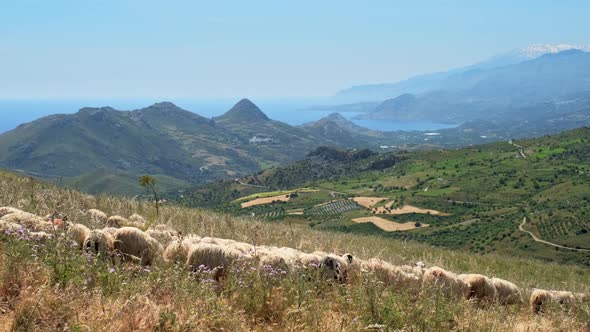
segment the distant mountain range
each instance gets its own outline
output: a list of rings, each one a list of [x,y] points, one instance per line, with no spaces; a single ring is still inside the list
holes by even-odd
[[[374,109],[360,116],[364,118],[387,120],[423,120],[453,123],[459,123],[479,119],[492,119],[512,109],[520,109],[543,102],[567,102],[574,95],[590,91],[590,53],[577,50],[569,50],[558,53],[545,55],[525,62],[486,70],[473,70],[451,75],[440,81],[444,88],[418,94],[404,94],[386,100]]]
[[[482,72],[494,69],[517,64],[536,59],[545,55],[556,54],[565,51],[571,50],[590,51],[590,46],[579,45],[579,46],[562,44],[558,45],[535,45],[511,51],[505,54],[499,55],[478,63],[448,71],[415,76],[395,83],[373,84],[355,86],[338,92],[334,97],[335,103],[344,104],[381,101],[393,98],[403,94],[421,94],[438,90],[453,91],[463,90],[474,86],[481,78]]]
[[[122,111],[109,107],[83,108],[74,114],[55,114],[27,123],[0,135],[0,167],[58,181],[93,193],[100,192],[134,195],[141,190],[137,184],[137,175],[150,174],[157,177],[163,190],[171,190],[224,178],[235,178],[278,165],[283,165],[300,159],[321,145],[382,151],[451,148],[513,138],[538,136],[590,125],[590,53],[575,49],[558,52],[568,46],[531,48],[458,70],[415,78],[389,86],[388,91],[405,92],[377,103],[350,104],[334,107],[344,110],[372,109],[360,115],[365,119],[393,121],[400,120],[417,120],[457,124],[457,127],[430,132],[381,132],[361,127],[335,113],[317,121],[296,126],[273,120],[248,99],[242,99],[223,115],[209,118],[184,110],[169,102],[161,102],[142,109]]]
[[[346,146],[377,145],[380,136],[369,130],[357,126],[338,116],[332,116],[317,123],[297,127],[269,119],[254,103],[244,98],[223,115],[212,119],[206,118],[180,108],[170,102],[161,102],[145,108],[131,111],[119,111],[110,107],[84,108],[75,114],[65,115],[61,114],[48,116],[19,126],[13,130],[0,135],[0,167],[24,172],[36,176],[50,178],[62,178],[67,183],[92,192],[109,191],[116,187],[116,193],[135,194],[139,189],[135,181],[139,174],[152,174],[158,176],[163,187],[170,188],[201,183],[215,179],[240,176],[275,165],[284,164],[304,157],[308,152],[321,145],[341,145]],[[331,129],[323,131],[322,126]]]

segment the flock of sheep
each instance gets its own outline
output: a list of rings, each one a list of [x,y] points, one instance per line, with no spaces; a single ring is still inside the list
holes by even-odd
[[[183,235],[166,225],[159,225],[143,230],[147,225],[145,219],[135,213],[129,219],[118,216],[107,217],[105,213],[95,209],[85,211],[93,223],[104,227],[99,229],[91,229],[81,224],[73,224],[49,214],[45,218],[10,207],[0,207],[0,231],[4,234],[26,234],[29,239],[43,241],[53,237],[57,229],[65,229],[65,235],[83,251],[111,258],[116,252],[124,258],[145,265],[150,265],[157,259],[184,264],[193,271],[208,269],[216,280],[222,280],[230,271],[229,267],[242,263],[255,264],[261,269],[271,269],[286,274],[297,269],[319,269],[321,275],[342,283],[358,280],[365,273],[374,274],[381,282],[398,287],[421,287],[425,285],[439,286],[449,297],[469,299],[482,303],[497,303],[503,305],[522,303],[522,293],[518,287],[509,281],[497,278],[489,278],[480,274],[456,274],[438,267],[426,267],[421,261],[412,266],[408,265],[396,266],[379,259],[360,260],[349,254],[337,255],[319,251],[307,253],[292,248],[258,245],[211,237],[201,237],[193,234]],[[534,289],[530,298],[531,310],[535,313],[542,312],[544,304],[555,303],[567,307],[572,306],[579,301],[588,300],[588,296],[565,291]]]

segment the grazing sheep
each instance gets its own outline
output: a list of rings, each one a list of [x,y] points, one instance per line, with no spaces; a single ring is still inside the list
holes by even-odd
[[[425,264],[422,262],[418,262],[414,265],[403,265],[399,267],[402,271],[407,273],[412,274],[421,279],[424,273],[424,268]]]
[[[127,224],[133,226],[133,227],[142,228],[146,225],[147,221],[141,216],[135,213],[129,217]]]
[[[544,312],[544,305],[548,303],[556,303],[562,306],[569,306],[575,304],[575,298],[572,292],[566,291],[558,291],[550,290],[534,289],[531,295],[530,300],[530,306],[533,313],[538,314]]]
[[[146,234],[154,238],[160,242],[163,246],[167,246],[169,243],[176,239],[176,235],[173,233],[167,231],[163,231],[152,229],[147,229]]]
[[[277,247],[271,247],[277,254],[284,258],[285,262],[287,263],[290,268],[290,270],[294,268],[298,261],[299,257],[302,252],[296,249],[291,248],[287,247],[275,248]]]
[[[420,278],[413,274],[405,272],[400,268],[382,260],[373,258],[361,263],[362,271],[373,273],[377,278],[386,284],[398,287],[419,286],[420,282]]]
[[[102,229],[103,231],[108,233],[112,236],[114,237],[115,234],[118,229],[119,228],[111,227],[106,227]]]
[[[482,301],[491,302],[495,301],[497,297],[497,291],[491,279],[483,275],[479,274],[462,274],[457,277],[461,280],[466,284],[469,290],[468,295],[468,299],[474,299],[478,301]]]
[[[300,253],[298,256],[297,261],[297,265],[306,268],[312,267],[315,268],[319,267],[323,256],[316,255],[312,253],[313,254],[305,253]]]
[[[244,257],[239,251],[214,244],[206,243],[196,243],[191,246],[187,258],[186,265],[189,266],[192,271],[197,271],[203,267],[204,267],[213,272],[214,277],[218,282],[227,274],[227,270],[229,266]]]
[[[106,222],[106,225],[109,227],[120,228],[124,226],[129,224],[129,221],[125,218],[121,216],[117,215],[116,215],[109,217]]]
[[[146,234],[138,228],[130,227],[124,227],[117,230],[114,237],[115,238],[114,249],[125,256],[123,257],[140,260],[142,265],[151,265],[158,254],[162,249],[161,245],[157,241]]]
[[[73,241],[78,245],[79,249],[82,249],[85,240],[91,232],[89,228],[84,225],[80,224],[72,224],[68,229],[66,233],[68,239],[72,240]]]
[[[103,230],[96,229],[91,231],[84,241],[83,247],[86,252],[98,254],[104,257],[110,257],[114,249],[114,237],[109,233]]]
[[[45,221],[43,218],[33,214],[19,210],[19,211],[7,214],[0,218],[0,220],[7,222],[12,223],[20,224],[22,227],[31,231],[41,231],[50,232],[54,229],[52,223]]]
[[[278,270],[288,272],[292,269],[292,267],[278,250],[278,248],[274,247],[261,246],[256,247],[255,254],[258,259],[258,264],[261,269],[266,270]]]
[[[53,234],[49,234],[43,231],[38,231],[40,232],[30,232],[28,233],[28,237],[32,240],[38,242],[45,242],[53,238]]]
[[[0,233],[13,234],[21,232],[23,232],[23,227],[19,224],[2,220],[0,220]]]
[[[170,263],[174,262],[178,263],[183,262],[181,263],[185,263],[188,255],[188,251],[193,243],[187,242],[186,245],[183,245],[185,240],[181,241],[180,239],[175,239],[168,244],[165,249],[163,253],[163,258],[165,262]]]
[[[346,282],[348,279],[348,260],[342,257],[333,254],[329,254],[323,258],[320,264],[320,267],[325,274],[330,278],[342,283]]]
[[[520,289],[514,284],[508,281],[498,278],[492,278],[491,280],[493,284],[497,291],[497,299],[500,304],[507,305],[521,303],[522,301],[522,297]]]
[[[362,264],[365,262],[355,257],[351,254],[347,253],[341,256],[348,262],[348,279],[353,282],[361,281],[362,277]]]
[[[90,209],[86,211],[86,213],[90,218],[90,220],[94,223],[102,225],[106,224],[108,219],[107,215],[103,212],[97,209]]]
[[[225,246],[236,242],[236,241],[228,239],[219,238],[213,237],[204,237],[199,241],[202,243],[217,244],[215,245]]]
[[[0,218],[4,217],[4,216],[9,214],[16,213],[25,212],[16,208],[10,207],[0,207]]]
[[[192,234],[189,234],[188,236],[182,239],[178,237],[174,238],[166,247],[163,253],[163,258],[165,262],[170,263],[174,262],[179,263],[185,263],[187,259],[189,251],[193,244],[199,243],[201,239],[200,237]]]
[[[253,254],[255,250],[254,246],[248,243],[240,242],[235,242],[231,243],[228,243],[226,246],[233,249],[240,251],[242,254],[246,255]]]
[[[435,266],[436,267],[431,267],[425,270],[423,276],[423,283],[428,284],[433,284],[438,286],[442,288],[447,295],[459,298],[467,298],[469,294],[469,288],[467,284],[458,278],[456,274]]]

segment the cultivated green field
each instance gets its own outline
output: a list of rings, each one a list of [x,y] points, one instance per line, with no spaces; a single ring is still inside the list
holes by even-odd
[[[574,249],[590,249],[590,129],[582,128],[553,136],[510,142],[501,142],[454,150],[401,152],[376,155],[359,151],[321,151],[304,160],[282,168],[277,167],[243,179],[269,188],[253,191],[235,183],[217,183],[215,189],[228,195],[219,199],[204,199],[202,192],[214,188],[206,187],[196,190],[182,202],[193,206],[208,205],[236,215],[270,216],[274,222],[282,220],[306,224],[313,228],[365,234],[377,234],[387,237],[410,240],[483,254],[495,253],[524,256],[590,265],[590,253],[558,248],[536,242],[517,227],[527,217],[525,228],[543,240]],[[260,195],[269,190],[288,190],[300,187],[316,188],[320,191],[303,194],[286,202],[278,202],[245,209],[231,202],[237,198]],[[397,222],[416,222],[428,224],[432,227],[408,231],[384,232],[377,228],[352,222],[353,218],[375,215]],[[350,199],[356,197],[388,197],[369,209],[351,204]],[[449,215],[437,215],[424,213],[396,214],[395,209],[406,205],[443,212]],[[304,214],[294,215],[283,212],[299,208]]]

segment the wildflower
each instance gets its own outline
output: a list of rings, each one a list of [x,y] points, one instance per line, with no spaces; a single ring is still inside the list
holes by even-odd
[[[114,267],[112,267],[109,269],[109,273],[115,273],[116,271]]]

